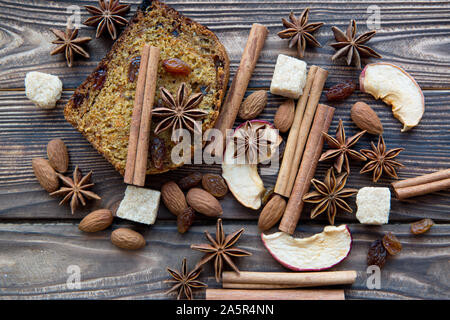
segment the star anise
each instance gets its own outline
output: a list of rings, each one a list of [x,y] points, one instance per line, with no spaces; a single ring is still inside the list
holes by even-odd
[[[201,102],[203,98],[203,93],[198,93],[188,97],[188,90],[185,83],[182,83],[178,90],[176,100],[168,90],[162,87],[160,89],[160,95],[162,100],[166,107],[159,107],[154,109],[152,113],[154,117],[163,117],[164,119],[158,124],[154,131],[156,135],[172,127],[172,140],[177,141],[181,133],[179,129],[186,128],[192,132],[199,133],[202,129],[200,124],[195,120],[208,115],[207,111],[197,108],[196,108]]]
[[[191,245],[191,249],[197,250],[206,253],[206,254],[197,265],[201,266],[214,259],[215,275],[216,281],[220,282],[222,276],[223,264],[224,259],[235,272],[239,273],[239,270],[231,259],[232,256],[237,257],[251,256],[251,252],[232,246],[237,242],[244,231],[244,227],[235,232],[227,236],[225,234],[222,223],[222,219],[217,219],[216,232],[216,240],[214,240],[208,231],[205,231],[206,238],[210,241],[211,244],[197,244]]]
[[[93,16],[84,21],[83,24],[89,26],[97,26],[96,37],[97,39],[104,31],[106,26],[112,39],[116,40],[117,36],[117,32],[116,25],[123,26],[129,22],[123,16],[129,11],[130,5],[119,4],[119,0],[99,0],[99,7],[88,5],[84,6]]]
[[[353,59],[355,62],[355,66],[359,69],[361,69],[361,56],[368,56],[377,58],[381,58],[383,57],[369,47],[363,44],[372,38],[376,34],[375,30],[370,31],[356,37],[356,33],[357,29],[355,20],[351,20],[349,25],[345,33],[338,28],[333,26],[332,28],[335,38],[337,42],[330,44],[334,49],[338,50],[331,58],[333,61],[340,57],[345,56],[346,58],[347,65],[350,65]]]
[[[234,152],[233,158],[239,158],[244,156],[246,161],[250,164],[258,164],[261,159],[266,159],[268,155],[267,153],[270,152],[270,147],[273,142],[271,138],[270,133],[267,132],[267,128],[264,126],[256,125],[250,121],[246,121],[241,130],[237,130],[233,138],[234,138],[235,151]]]
[[[197,280],[201,272],[201,268],[196,267],[193,271],[188,272],[187,267],[187,262],[185,257],[182,263],[181,272],[167,267],[167,271],[173,279],[167,280],[164,282],[169,283],[174,283],[171,289],[166,292],[166,294],[173,292],[178,290],[177,301],[184,295],[188,300],[192,300],[193,295],[192,288],[206,288],[207,286],[206,284]]]
[[[283,18],[282,19],[283,24],[286,29],[278,33],[278,36],[283,39],[290,39],[289,46],[291,49],[296,44],[299,57],[303,58],[307,42],[317,47],[321,47],[321,45],[315,38],[312,33],[321,27],[324,23],[320,22],[316,23],[309,23],[308,25],[309,8],[306,8],[302,13],[298,19],[297,19],[292,11],[289,16],[290,21]]]
[[[352,210],[343,198],[347,198],[357,193],[357,189],[344,188],[347,180],[348,174],[346,173],[341,173],[336,178],[333,167],[331,167],[327,172],[324,182],[313,179],[311,181],[316,190],[305,195],[304,194],[303,201],[305,202],[317,204],[311,213],[311,218],[313,219],[324,211],[327,211],[328,219],[331,225],[333,225],[338,208],[350,213],[352,212]]]
[[[331,137],[331,136],[324,132],[323,133],[324,137],[331,149],[324,152],[321,156],[319,160],[320,161],[336,158],[334,166],[338,173],[342,173],[342,167],[344,164],[345,172],[350,173],[349,159],[347,158],[349,157],[353,159],[363,161],[367,160],[365,156],[356,151],[351,149],[366,131],[365,130],[358,133],[347,139],[346,138],[345,132],[342,120],[340,118],[338,126],[336,130],[336,138]]]
[[[50,194],[51,196],[56,195],[63,195],[64,197],[59,204],[61,205],[65,203],[70,199],[70,206],[73,215],[80,201],[83,206],[87,205],[86,204],[85,198],[90,199],[102,200],[99,196],[90,190],[85,190],[95,185],[89,181],[92,175],[92,170],[87,175],[83,177],[78,168],[77,165],[73,173],[73,179],[69,177],[64,176],[58,173],[58,176],[62,181],[66,187],[62,187],[58,190]]]
[[[55,49],[50,52],[50,56],[64,52],[68,67],[72,67],[75,54],[82,55],[85,59],[90,57],[89,53],[82,48],[81,45],[86,44],[93,39],[89,37],[85,37],[77,38],[78,34],[78,29],[68,26],[65,32],[60,30],[54,29],[50,30],[58,39],[51,42],[58,45]]]
[[[399,162],[394,160],[404,148],[396,148],[386,151],[386,146],[383,138],[380,134],[377,146],[375,146],[373,142],[371,142],[372,150],[364,149],[360,151],[369,159],[369,162],[361,169],[360,173],[364,173],[368,172],[373,171],[373,181],[377,182],[383,173],[384,172],[389,176],[394,178],[398,178],[395,168],[404,166]]]

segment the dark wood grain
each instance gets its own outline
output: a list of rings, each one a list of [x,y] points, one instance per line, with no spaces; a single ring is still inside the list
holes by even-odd
[[[310,21],[315,22],[320,20],[326,23],[316,35],[323,48],[308,48],[304,59],[310,64],[316,64],[330,71],[329,83],[333,84],[345,78],[355,78],[359,72],[352,67],[347,67],[343,61],[330,62],[330,58],[334,51],[328,44],[334,41],[331,28],[334,25],[344,30],[351,18],[359,21],[359,31],[367,31],[366,22],[370,15],[366,9],[371,5],[378,5],[381,11],[381,26],[377,36],[370,41],[370,45],[383,56],[383,60],[398,64],[412,74],[423,88],[432,89],[444,87],[449,89],[450,77],[448,70],[450,59],[448,38],[450,34],[450,3],[445,1],[439,2],[408,1],[390,2],[380,0],[345,3],[333,1],[268,1],[210,1],[168,0],[168,4],[213,30],[224,44],[230,56],[232,75],[236,71],[252,23],[256,22],[266,25],[269,30],[269,35],[249,87],[268,87],[273,71],[276,56],[280,53],[295,55],[295,49],[288,49],[287,40],[280,40],[276,34],[282,30],[281,17],[287,17],[291,9],[298,14],[307,6],[311,7]],[[48,29],[53,27],[64,28],[69,15],[65,10],[71,5],[93,4],[97,1],[66,0],[54,1],[1,0],[0,5],[0,66],[0,88],[22,88],[25,74],[30,71],[50,72],[63,78],[65,88],[76,88],[94,68],[107,51],[111,44],[107,37],[91,41],[88,47],[91,54],[91,59],[78,61],[72,69],[67,69],[63,56],[50,56],[52,35]],[[95,29],[83,26],[80,34],[95,37]],[[82,22],[90,15],[81,6]],[[133,4],[131,16],[140,0],[126,1]],[[378,59],[373,59],[366,62],[372,62]]]
[[[39,110],[26,99],[22,91],[0,92],[0,150],[0,219],[46,219],[50,218],[69,219],[81,217],[90,210],[102,206],[113,207],[121,200],[125,188],[122,178],[104,158],[69,124],[64,120],[62,109],[71,93],[66,91],[56,110],[46,111]],[[406,149],[398,158],[405,166],[399,170],[399,178],[406,178],[450,167],[450,151],[447,146],[450,145],[450,115],[446,102],[450,97],[450,91],[425,91],[427,110],[423,119],[418,127],[407,133],[400,133],[401,125],[393,116],[391,110],[381,102],[374,102],[368,95],[360,93],[355,94],[345,102],[334,104],[336,111],[330,132],[333,135],[339,119],[343,119],[349,136],[358,131],[350,119],[350,106],[359,99],[370,103],[379,116],[384,126],[386,143],[389,148],[402,147]],[[38,184],[31,167],[31,158],[46,156],[46,145],[52,138],[61,138],[66,142],[71,159],[69,173],[77,164],[84,173],[94,168],[93,180],[97,185],[92,189],[103,198],[71,217],[68,206],[59,207],[57,201],[49,196]],[[404,202],[392,201],[391,221],[408,221],[426,216],[444,222],[449,222],[450,193],[444,191],[430,195],[414,198]],[[219,165],[187,165],[175,171],[160,175],[155,179],[150,179],[149,186],[159,188],[161,184],[169,180],[177,180],[195,170],[206,172],[222,173]],[[221,202],[225,210],[224,219],[256,219],[258,211],[243,208],[230,194]],[[378,186],[388,186],[391,180],[386,178],[375,184],[371,182],[371,175],[362,175],[358,173],[363,163],[352,162],[348,186],[359,188],[369,185]],[[271,122],[276,109],[283,99],[269,94],[269,104],[260,117]],[[377,137],[366,135],[357,143],[357,148],[368,148],[370,141],[375,141]],[[277,171],[271,170],[274,174],[262,176],[266,186],[274,186]],[[331,163],[320,163],[316,177],[322,179],[326,170]],[[175,218],[162,207],[160,214],[161,219]],[[353,215],[338,215],[342,221],[356,221]],[[309,219],[305,213],[302,219]],[[309,212],[308,206],[304,212]]]
[[[91,235],[84,234],[72,223],[48,224],[0,224],[0,299],[61,299],[78,298],[101,299],[162,299],[167,297],[164,293],[169,287],[162,282],[167,279],[166,267],[180,268],[182,258],[186,257],[191,268],[203,255],[189,248],[191,243],[201,243],[205,241],[203,231],[207,230],[214,234],[214,223],[196,226],[184,235],[179,235],[171,222],[159,222],[151,228],[137,228],[145,237],[148,245],[140,251],[130,252],[115,248],[109,241],[111,229]],[[373,298],[394,299],[450,299],[448,271],[450,267],[450,225],[434,226],[427,235],[411,236],[407,225],[391,225],[381,228],[350,225],[354,242],[349,257],[331,270],[356,270],[358,274],[356,282],[351,286],[344,286],[347,299]],[[398,256],[389,258],[381,273],[381,288],[377,290],[367,289],[366,255],[370,243],[388,231],[394,232],[403,244],[403,250]],[[240,247],[252,252],[254,256],[234,259],[241,271],[287,271],[269,255],[263,246],[255,223],[247,223],[245,232],[238,243]],[[67,268],[72,265],[79,266],[81,274],[81,289],[69,289],[66,283],[68,277]],[[215,282],[213,269],[207,264],[200,279],[208,283],[209,287],[221,287]],[[296,235],[304,237],[322,230],[323,226],[317,225],[300,226]],[[223,225],[227,234],[241,227],[241,223],[228,222]],[[204,292],[198,290],[196,297],[203,298]]]

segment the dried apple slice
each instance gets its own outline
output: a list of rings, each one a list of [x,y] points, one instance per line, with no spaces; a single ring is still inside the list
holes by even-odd
[[[333,226],[326,226],[322,232],[307,238],[296,238],[284,232],[279,232],[269,235],[261,234],[262,241],[269,252],[277,261],[287,268],[296,271],[318,271],[328,269],[334,266],[344,260],[350,252],[352,243],[351,233],[346,225],[341,225],[337,227]]]
[[[360,76],[360,91],[369,93],[376,99],[382,99],[386,104],[391,105],[394,116],[403,124],[402,132],[407,131],[419,123],[423,115],[425,109],[425,105],[423,93],[420,87],[414,79],[414,78],[401,68],[395,65],[387,63],[374,63],[366,66]]]
[[[222,175],[235,198],[246,207],[256,210],[261,207],[261,197],[264,191],[264,185],[262,180],[258,173],[258,162],[266,161],[272,156],[276,154],[277,149],[282,140],[277,131],[269,122],[257,120],[252,120],[244,123],[235,130],[232,137],[227,143],[222,164]],[[235,138],[241,138],[246,136],[248,130],[263,130],[267,136],[272,142],[267,149],[268,152],[255,162],[251,162],[245,158],[245,154],[235,157]]]

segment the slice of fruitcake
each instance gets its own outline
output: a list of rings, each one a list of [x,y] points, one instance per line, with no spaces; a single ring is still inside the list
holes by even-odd
[[[158,1],[144,1],[110,51],[94,71],[75,91],[65,108],[65,118],[86,137],[91,144],[123,175],[125,168],[129,133],[140,61],[141,50],[146,43],[160,48],[160,63],[158,73],[157,88],[163,87],[175,97],[181,84],[185,82],[189,94],[203,93],[203,101],[196,107],[207,111],[207,115],[201,118],[203,131],[213,127],[219,113],[229,76],[229,60],[224,47],[219,41],[216,35],[206,27],[201,25],[182,15],[175,10]],[[152,130],[147,174],[161,173],[178,167],[171,160],[170,154],[174,144],[171,140],[171,130],[166,130],[155,136],[154,130],[160,119],[153,117]],[[159,90],[157,90],[154,109],[163,106]]]

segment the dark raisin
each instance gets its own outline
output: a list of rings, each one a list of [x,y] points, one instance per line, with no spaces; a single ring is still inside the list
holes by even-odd
[[[274,194],[274,188],[272,187],[270,187],[265,189],[262,195],[262,199],[261,197],[262,203],[263,205],[267,204]]]
[[[199,172],[195,172],[193,173],[188,175],[180,179],[178,182],[179,187],[183,190],[188,190],[192,188],[197,186],[202,180],[202,176],[204,176]]]
[[[163,167],[164,162],[166,154],[166,149],[165,145],[164,140],[161,139],[157,137],[155,137],[151,140],[150,149],[150,153],[153,164],[155,168],[161,170]]]
[[[381,269],[384,265],[386,261],[387,253],[386,249],[385,249],[381,240],[378,239],[371,243],[368,253],[367,258],[367,265],[377,265]]]
[[[434,225],[434,221],[431,219],[428,218],[415,222],[411,224],[411,232],[414,234],[422,234],[426,232]]]
[[[224,63],[223,62],[218,55],[215,55],[214,58],[214,64],[216,69],[222,68],[224,67]]]
[[[402,246],[398,239],[392,232],[389,232],[383,236],[382,242],[384,247],[390,255],[395,255],[399,253],[402,249]]]
[[[137,78],[138,77],[141,59],[141,56],[137,56],[137,57],[132,58],[130,63],[129,66],[128,73],[128,77],[129,81],[133,83]]]
[[[331,101],[342,100],[348,97],[354,92],[356,88],[356,84],[352,81],[351,80],[347,80],[332,87],[328,90],[326,94],[328,101]]]
[[[189,230],[189,229],[193,223],[195,218],[195,212],[192,208],[188,207],[183,212],[183,213],[178,215],[177,218],[177,226],[178,232],[182,234]]]
[[[102,67],[94,73],[94,76],[95,82],[93,86],[93,89],[96,90],[100,90],[102,89],[106,79],[107,74],[106,67]]]
[[[214,196],[220,198],[225,196],[228,192],[228,188],[226,183],[222,177],[223,176],[221,176],[217,174],[204,174],[202,180],[202,184],[203,188]]]
[[[72,98],[73,104],[73,108],[78,108],[84,100],[86,98],[87,100],[87,95],[81,94],[79,93],[75,93]]]
[[[172,74],[185,76],[189,75],[191,71],[191,67],[185,62],[182,60],[175,58],[171,58],[169,59],[163,60],[162,65],[163,67],[167,72]]]

